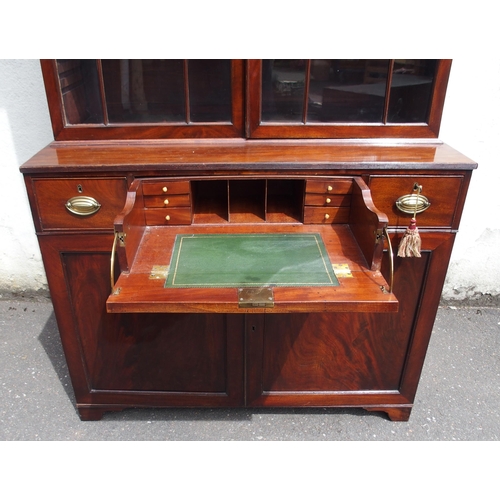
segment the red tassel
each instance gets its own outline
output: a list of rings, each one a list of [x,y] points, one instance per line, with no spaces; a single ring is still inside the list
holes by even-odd
[[[412,217],[410,224],[400,242],[398,249],[398,257],[421,257],[421,240],[418,229],[416,223],[416,219]]]

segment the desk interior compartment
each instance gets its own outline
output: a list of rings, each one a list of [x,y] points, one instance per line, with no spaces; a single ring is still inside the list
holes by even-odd
[[[260,223],[265,221],[266,208],[265,203],[265,199],[266,181],[262,179],[240,180],[229,180],[229,220],[233,223]]]
[[[145,214],[143,180],[139,179],[132,183],[123,212],[115,219],[115,242],[119,273],[117,281],[112,275],[112,292],[107,301],[107,312],[159,312],[278,313],[301,312],[395,312],[398,308],[398,301],[381,271],[387,219],[372,203],[369,189],[361,178],[338,179],[339,184],[349,184],[348,217],[344,223],[303,223],[302,218],[307,181],[302,178],[270,178],[190,180],[194,214],[191,224],[178,225],[150,224]],[[213,281],[187,278],[185,282],[172,279],[182,266],[185,271],[214,277]],[[190,267],[188,247],[197,260]],[[248,266],[246,278],[241,278],[240,267]],[[253,295],[260,297],[266,295],[263,302],[246,298]],[[315,257],[319,263],[315,269],[311,262]],[[192,246],[195,239],[200,241],[201,247]],[[219,245],[213,254],[213,245]]]

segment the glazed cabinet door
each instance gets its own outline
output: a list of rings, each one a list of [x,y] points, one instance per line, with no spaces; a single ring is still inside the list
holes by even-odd
[[[387,59],[265,59],[247,61],[247,124],[248,136],[252,138],[409,138],[434,138],[438,136],[443,105],[451,64],[451,60]]]
[[[212,59],[185,60],[117,59],[94,60],[90,59],[41,60],[41,64],[50,110],[55,140],[140,139],[242,137],[244,132],[243,96],[244,69],[242,60]]]
[[[110,253],[113,235],[90,236],[79,234],[70,236],[43,235],[39,238],[64,349],[66,354],[80,414],[83,419],[99,419],[104,411],[127,407],[208,406],[235,406],[243,404],[243,317],[239,315],[193,314],[107,314],[105,304],[110,291]]]
[[[246,327],[247,364],[247,405],[252,406],[306,406],[315,407],[338,406],[353,406],[387,412],[392,420],[407,420],[410,414],[435,316],[454,238],[454,233],[422,234],[422,258],[396,258],[394,266],[394,292],[400,302],[399,312],[395,313],[330,313],[258,315],[250,317]],[[391,235],[395,249],[401,236],[395,233]],[[382,270],[388,280],[388,265]]]

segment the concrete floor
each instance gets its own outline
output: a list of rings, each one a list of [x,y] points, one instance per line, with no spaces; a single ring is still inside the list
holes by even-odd
[[[51,303],[47,299],[21,300],[0,300],[0,441],[297,441],[497,441],[500,436],[500,309],[488,307],[457,307],[443,306],[439,310],[410,422],[391,422],[382,414],[360,410],[334,409],[235,409],[142,409],[106,414],[100,422],[83,422],[79,420]]]

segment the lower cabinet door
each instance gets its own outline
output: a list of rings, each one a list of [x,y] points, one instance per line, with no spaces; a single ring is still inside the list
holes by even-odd
[[[408,399],[400,393],[400,382],[412,329],[382,328],[384,322],[399,321],[394,313],[310,313],[306,314],[269,315],[252,318],[247,330],[247,358],[248,380],[247,402],[248,406],[364,406],[388,404],[409,404]]]
[[[104,236],[85,238],[79,235],[74,237],[49,236],[39,238],[50,281],[50,286],[59,327],[78,404],[86,408],[100,407],[108,409],[139,406],[161,407],[174,406],[244,406],[243,385],[243,315],[205,314],[107,314],[106,300],[110,292],[110,253],[112,238]]]
[[[396,258],[394,262],[394,293],[399,301],[399,310],[395,313],[325,313],[248,315],[246,327],[247,406],[353,406],[388,411],[404,407],[407,411],[413,403],[438,306],[454,239],[454,233],[423,233],[422,238],[422,256],[418,258]],[[391,238],[393,247],[397,248],[401,234],[392,233]],[[388,263],[385,257],[382,271],[389,276]]]

